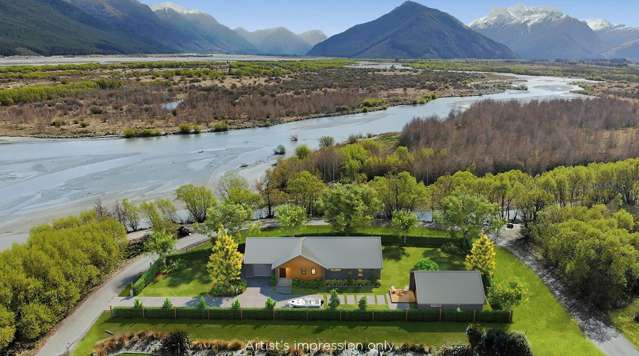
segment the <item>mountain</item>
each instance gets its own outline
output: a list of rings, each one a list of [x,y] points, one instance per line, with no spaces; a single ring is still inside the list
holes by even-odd
[[[314,46],[319,43],[327,39],[327,37],[322,31],[318,30],[313,30],[305,32],[304,32],[298,35],[300,37],[305,41],[312,46]]]
[[[639,59],[639,28],[630,27],[625,25],[615,25],[605,20],[597,19],[595,20],[587,20],[588,25],[595,31],[603,43],[605,56],[611,58],[627,58],[637,60]]]
[[[234,31],[252,44],[257,50],[259,54],[280,55],[303,55],[307,52],[319,41],[326,37],[321,31],[311,31],[298,35],[283,27],[276,28],[260,30],[251,32],[239,27]]]
[[[213,17],[205,13],[197,11],[185,9],[174,4],[170,3],[157,4],[151,8],[164,24],[165,26],[176,29],[184,38],[190,38],[186,49],[201,52],[248,53],[256,53],[257,49],[242,37],[229,28],[221,24]]]
[[[520,5],[513,7],[493,10],[489,16],[475,20],[469,27],[494,40],[505,44],[517,53],[520,57],[528,59],[573,59],[600,58],[603,47],[602,42],[595,32],[584,22],[552,9]]]
[[[70,4],[75,6],[89,15],[98,20],[109,25],[112,30],[125,33],[129,38],[146,42],[155,47],[165,47],[180,50],[190,50],[194,46],[193,39],[185,33],[164,23],[151,9],[150,7],[135,0],[65,0]]]
[[[154,52],[170,52],[171,48],[155,41],[132,37],[125,31],[114,27],[109,23],[91,15],[69,2],[61,0],[0,0],[0,55],[31,55],[35,54],[48,55],[81,54],[112,54]]]
[[[316,56],[347,57],[360,58],[486,58],[490,59],[505,58],[515,58],[514,53],[507,47],[471,30],[454,17],[438,10],[429,8],[415,2],[407,1],[389,13],[373,21],[355,26],[318,44],[309,51],[307,55]]]

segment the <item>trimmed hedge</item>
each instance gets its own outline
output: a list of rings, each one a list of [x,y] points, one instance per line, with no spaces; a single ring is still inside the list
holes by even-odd
[[[156,276],[160,271],[161,267],[159,261],[157,261],[135,281],[132,286],[133,295],[137,295],[146,287],[154,281]]]
[[[475,322],[498,323],[512,323],[512,313],[508,311],[482,311],[478,312],[472,311],[436,310],[421,310],[417,309],[401,311],[397,310],[387,311],[339,311],[323,310],[281,309],[270,310],[262,309],[244,309],[238,310],[215,308],[202,310],[190,308],[176,308],[169,310],[158,308],[146,308],[138,309],[127,307],[116,307],[111,309],[111,317],[128,319],[135,318],[162,319],[216,320],[274,320],[307,321],[375,321],[379,322],[392,321],[427,322],[448,322],[471,323]]]
[[[463,243],[463,239],[448,237],[422,236],[410,236],[406,238],[406,244],[404,244],[404,240],[402,237],[395,235],[388,235],[380,234],[376,235],[368,233],[359,233],[355,232],[351,233],[339,233],[331,232],[330,235],[335,236],[356,236],[369,237],[380,236],[382,245],[395,246],[420,247],[425,248],[438,248],[447,243],[461,245]],[[317,237],[326,236],[326,233],[308,233],[306,234],[301,234],[298,236],[313,237]]]

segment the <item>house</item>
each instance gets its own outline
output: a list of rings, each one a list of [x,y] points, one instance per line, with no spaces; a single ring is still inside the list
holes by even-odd
[[[415,294],[418,307],[430,309],[451,309],[472,310],[481,310],[485,302],[485,298],[484,287],[480,272],[476,271],[412,271],[410,279],[410,288]]]
[[[382,260],[382,253],[381,238],[377,237],[300,237],[298,238],[247,238],[245,248],[243,272],[246,278],[267,277],[275,276],[280,279],[293,280],[336,280],[357,279],[378,280],[381,276]]]

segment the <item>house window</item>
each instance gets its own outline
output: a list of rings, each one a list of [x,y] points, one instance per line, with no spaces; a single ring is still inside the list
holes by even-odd
[[[316,275],[317,273],[316,269],[314,268],[312,268],[311,271],[311,275]]]
[[[307,273],[307,269],[305,268],[301,268],[301,275],[306,275]]]
[[[365,278],[364,277],[363,269],[358,269],[357,277],[361,279],[361,278]]]

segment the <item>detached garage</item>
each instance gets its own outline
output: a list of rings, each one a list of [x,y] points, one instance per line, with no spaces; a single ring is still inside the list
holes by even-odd
[[[417,303],[419,308],[432,309],[451,309],[472,310],[481,310],[485,302],[485,296],[483,283],[480,272],[476,271],[412,271],[410,281],[410,288],[415,294]]]

